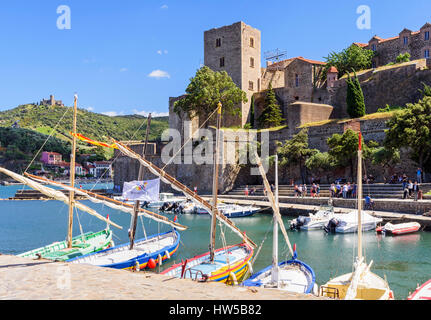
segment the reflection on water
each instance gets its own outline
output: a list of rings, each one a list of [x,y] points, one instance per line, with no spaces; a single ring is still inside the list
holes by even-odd
[[[431,234],[427,232],[395,237],[377,235],[371,231],[363,234],[365,256],[368,262],[373,260],[372,271],[382,277],[386,276],[396,299],[405,299],[409,292],[416,288],[417,283],[423,283],[431,277],[431,255],[429,249]],[[16,254],[66,238],[68,209],[66,205],[57,201],[0,201],[0,252],[7,254]],[[316,280],[319,285],[325,284],[330,278],[352,271],[352,266],[357,253],[357,234],[326,234],[323,230],[306,232],[289,231],[290,217],[282,217],[291,242],[297,245],[298,257],[313,268],[316,274]],[[180,248],[170,261],[163,264],[162,270],[174,263],[208,251],[210,228],[210,215],[178,215],[178,222],[189,227],[187,231],[181,232]],[[247,234],[261,249],[253,267],[256,272],[272,263],[272,214],[257,214],[253,216],[234,219],[235,225]],[[115,244],[128,243],[127,231],[130,225],[130,215],[89,201],[82,202],[105,216],[109,214],[111,220],[124,227],[120,230],[112,227]],[[74,219],[74,235],[79,235],[79,221],[84,231],[98,231],[106,227],[105,223],[79,210]],[[142,217],[143,225],[140,217],[137,229],[137,238],[144,238],[144,231],[149,235],[170,230],[170,227]],[[232,244],[241,242],[240,238],[224,226],[217,223],[217,247],[221,247],[223,243]],[[279,236],[279,260],[289,258],[288,248],[280,231]],[[172,221],[175,215],[165,214]]]

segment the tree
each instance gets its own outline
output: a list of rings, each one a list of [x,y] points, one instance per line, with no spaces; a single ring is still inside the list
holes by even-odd
[[[409,53],[406,53],[398,55],[396,59],[396,63],[400,63],[409,62],[410,60],[411,55]]]
[[[365,49],[353,44],[351,46],[345,49],[338,53],[332,52],[325,58],[327,63],[323,75],[324,79],[326,79],[327,70],[332,66],[337,67],[339,79],[340,78],[351,70],[362,70],[371,68],[372,64],[372,59],[374,56],[374,52],[371,50]]]
[[[347,84],[347,94],[346,98],[347,106],[347,112],[351,118],[358,118],[364,116],[366,112],[365,107],[365,103],[363,94],[361,86],[359,82],[358,78],[355,73],[354,79],[351,78],[349,73],[348,75]]]
[[[431,87],[426,84],[423,81],[422,83],[424,87],[424,89],[423,90],[419,89],[419,91],[422,95],[422,97],[427,97],[425,96],[431,97]]]
[[[422,172],[425,172],[425,168],[429,169],[431,157],[431,97],[426,96],[416,104],[407,104],[404,109],[394,114],[392,118],[387,122],[388,130],[386,130],[386,136],[384,142],[385,147],[389,148],[399,148],[404,147],[410,150],[410,158],[417,163],[422,170]]]
[[[302,129],[299,133],[293,136],[291,140],[286,140],[284,145],[280,143],[278,143],[277,153],[280,157],[280,166],[286,166],[289,164],[298,165],[301,173],[302,183],[306,183],[306,173],[304,169],[304,165],[307,159],[313,155],[318,152],[318,150],[309,148],[308,139],[308,129]]]
[[[354,171],[355,163],[357,160],[357,155],[359,140],[358,133],[357,133],[350,129],[348,129],[342,135],[336,134],[326,140],[329,148],[328,152],[330,156],[332,156],[335,162],[335,165],[339,167],[343,167],[350,166],[350,176],[353,180],[354,176]],[[364,158],[367,158],[369,154],[369,150],[365,143],[362,140],[362,149],[364,153]]]
[[[209,67],[205,66],[197,70],[195,77],[191,78],[184,97],[174,103],[174,111],[178,114],[182,112],[188,113],[189,117],[193,118],[197,116],[207,116],[215,111],[219,102],[223,104],[223,111],[233,115],[241,115],[241,110],[237,105],[247,102],[246,93],[236,86],[226,71],[216,72],[212,71]]]
[[[331,155],[330,156],[328,152],[323,152],[323,153],[319,151],[310,157],[306,160],[305,165],[308,169],[320,176],[325,175],[326,178],[328,183],[330,182],[329,177],[332,170],[334,169],[335,165],[334,160]]]
[[[381,147],[375,148],[372,152],[372,163],[375,164],[381,165],[385,170],[386,168],[390,171],[393,169],[396,164],[400,163],[401,158],[399,149],[395,148],[388,148],[383,146]]]
[[[261,114],[258,119],[259,127],[262,128],[266,128],[280,126],[283,121],[281,110],[276,98],[275,93],[272,87],[271,82],[266,93],[265,106]]]

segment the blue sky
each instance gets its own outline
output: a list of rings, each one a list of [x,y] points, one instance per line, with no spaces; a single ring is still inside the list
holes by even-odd
[[[169,97],[183,94],[189,80],[203,62],[203,31],[230,24],[241,20],[262,31],[262,52],[279,48],[287,51],[289,57],[302,56],[310,59],[321,60],[331,51],[340,51],[354,42],[367,42],[376,34],[382,37],[393,37],[406,27],[415,31],[431,19],[431,0],[412,0],[407,2],[399,0],[329,0],[325,1],[311,0],[294,1],[290,0],[265,2],[253,0],[125,0],[121,1],[83,0],[17,0],[0,3],[0,36],[2,43],[0,54],[0,111],[15,107],[20,104],[39,101],[53,94],[67,105],[71,105],[76,91],[79,97],[79,106],[99,113],[128,114],[147,112],[167,113]],[[355,24],[359,16],[356,12],[359,5],[368,5],[371,10],[371,30],[359,30]],[[62,15],[56,12],[60,5],[67,5],[71,11],[71,30],[61,30],[57,28],[57,19]]]

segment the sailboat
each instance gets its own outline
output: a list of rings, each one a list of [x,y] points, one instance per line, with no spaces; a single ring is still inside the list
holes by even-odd
[[[80,139],[89,143],[117,149],[125,155],[136,160],[143,166],[165,183],[169,185],[175,190],[180,192],[195,203],[206,208],[212,217],[211,225],[210,252],[197,256],[175,265],[162,272],[164,274],[180,278],[193,278],[199,280],[208,281],[235,282],[243,276],[250,266],[250,261],[256,244],[244,233],[236,227],[234,223],[224,215],[219,212],[216,205],[212,205],[198,195],[193,191],[163,170],[159,168],[142,156],[138,154],[122,143],[114,140],[111,145],[95,141],[79,135]],[[215,235],[216,219],[225,225],[243,239],[243,243],[225,247],[215,250]],[[213,204],[217,204],[217,185],[218,169],[215,164],[214,169],[213,189],[214,191]],[[216,159],[218,159],[218,150],[221,110],[221,104],[219,104],[218,110]]]
[[[40,191],[45,194],[51,197],[64,202],[68,204],[69,208],[68,229],[67,239],[64,241],[56,242],[52,244],[26,252],[19,254],[20,257],[33,258],[41,258],[59,261],[63,261],[92,252],[108,248],[113,245],[112,236],[112,232],[109,227],[110,222],[92,209],[85,206],[74,199],[74,192],[70,190],[68,201],[66,196],[60,192],[43,186],[20,175],[18,175],[3,168],[0,171],[29,186]],[[91,232],[72,237],[73,219],[73,211],[75,207],[79,208],[107,222],[107,228],[101,231],[95,233]],[[75,172],[76,140],[73,136],[72,143],[72,150],[70,166],[70,186],[74,188]],[[76,93],[74,97],[73,118],[73,132],[76,133],[77,111],[77,96]]]
[[[138,214],[142,210],[148,213],[148,210],[143,210],[140,206],[140,200],[135,200],[133,207],[131,218],[131,223],[129,233],[130,242],[103,250],[98,252],[91,253],[67,261],[71,263],[81,263],[94,265],[102,267],[108,267],[118,269],[133,269],[137,271],[147,267],[154,268],[158,265],[162,265],[163,261],[169,259],[177,251],[180,241],[180,233],[174,228],[179,226],[174,224],[173,230],[163,233],[154,235],[140,239],[135,241]],[[146,138],[143,150],[143,158],[145,155],[149,133],[151,118],[151,113],[147,119],[147,127]],[[141,164],[138,175],[138,181],[141,182],[143,178],[143,168]],[[159,221],[161,216],[154,214],[149,214],[151,218],[156,217]],[[166,222],[166,218],[161,220]]]
[[[244,243],[229,246],[215,250],[216,224],[216,219],[220,218],[225,221],[229,221],[231,226],[233,224],[226,216],[219,212],[217,205],[218,185],[218,172],[220,129],[222,105],[219,102],[217,113],[216,150],[214,159],[213,180],[213,197],[211,206],[197,195],[193,194],[192,199],[197,199],[201,204],[211,215],[210,248],[209,252],[187,259],[183,262],[174,265],[162,272],[162,274],[178,278],[189,278],[201,281],[214,281],[228,283],[238,283],[246,273],[251,265],[250,262],[254,252],[253,248],[247,241],[244,233]]]
[[[362,207],[362,136],[359,131],[358,164],[357,175],[358,179],[357,218],[358,226],[357,230],[358,240],[358,251],[356,259],[353,266],[353,272],[342,275],[331,280],[323,286],[321,286],[321,295],[329,297],[347,300],[394,300],[393,293],[386,280],[371,272],[372,261],[368,265],[365,261],[362,250],[362,214],[361,216]]]
[[[296,243],[292,250],[284,225],[279,212],[278,189],[278,156],[275,154],[275,180],[276,178],[275,198],[272,192],[261,162],[256,153],[255,154],[264,183],[266,190],[268,190],[268,197],[273,208],[273,218],[274,222],[273,231],[273,253],[272,264],[262,270],[255,273],[241,284],[242,286],[253,287],[259,287],[272,288],[284,291],[308,294],[312,293],[317,295],[318,291],[315,281],[315,273],[311,267],[297,258]],[[284,236],[292,255],[292,259],[278,263],[278,230],[279,226]]]

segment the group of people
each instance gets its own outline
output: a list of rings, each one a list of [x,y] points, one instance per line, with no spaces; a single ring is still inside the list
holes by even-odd
[[[301,184],[298,186],[299,185],[294,185],[294,193],[295,197],[303,197],[307,196],[307,193],[308,189],[306,184]],[[320,195],[320,185],[315,183],[313,183],[310,188],[310,196],[313,197],[319,197]]]
[[[396,174],[396,173],[392,175],[388,183],[391,184],[403,183],[408,183],[409,180],[407,175],[405,173],[403,174]],[[419,168],[417,168],[416,175],[416,180],[420,185],[422,182],[422,170]]]
[[[356,196],[357,191],[357,187],[355,183],[351,183],[349,182],[342,185],[338,182],[335,184],[331,184],[330,189],[331,197],[341,198],[340,197],[347,199],[348,198],[355,198]]]
[[[422,192],[418,183],[418,181],[415,181],[413,184],[412,180],[407,181],[403,181],[402,185],[403,187],[403,199],[412,198],[413,196],[415,201],[416,201],[423,198],[422,193]]]

